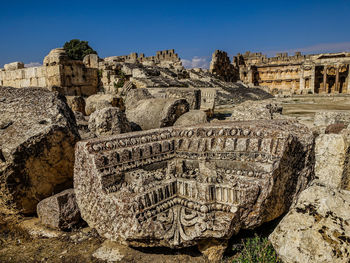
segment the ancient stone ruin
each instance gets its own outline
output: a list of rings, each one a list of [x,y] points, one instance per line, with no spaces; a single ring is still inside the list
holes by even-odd
[[[43,65],[44,66],[24,68],[23,63],[18,63],[18,62],[5,65],[4,70],[0,70],[0,86],[8,86],[17,88],[36,87],[43,87],[53,91],[58,90],[61,94],[68,95],[83,95],[88,96],[96,93],[98,85],[98,70],[95,68],[89,68],[81,61],[69,59],[63,48],[58,48],[53,50],[44,58]]]
[[[253,53],[248,51],[243,54],[237,54],[231,63],[225,52],[216,50],[213,56],[210,71],[225,80],[231,80],[237,73],[239,76],[235,78],[250,86],[258,86],[267,87],[272,91],[276,92],[301,94],[316,93],[349,93],[350,89],[349,71],[350,57],[350,53],[346,52],[309,55],[302,55],[301,52],[295,52],[295,56],[288,56],[288,53],[279,53],[274,57],[268,57],[260,53]]]
[[[171,127],[83,141],[77,144],[76,151],[74,184],[77,200],[83,219],[103,236],[111,240],[121,240],[136,246],[164,246],[176,248],[198,244],[202,240],[214,239],[227,240],[241,229],[251,229],[276,218],[285,212],[298,192],[305,188],[309,180],[313,177],[312,159],[313,147],[313,136],[307,128],[295,122],[283,121],[251,121],[202,125],[191,127]]]

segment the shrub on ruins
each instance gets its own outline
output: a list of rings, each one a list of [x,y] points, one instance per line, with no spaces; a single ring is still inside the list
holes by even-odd
[[[233,259],[232,263],[249,263],[253,262],[270,263],[281,263],[281,261],[278,257],[273,247],[266,237],[262,237],[255,235],[254,237],[246,238],[242,243],[241,248],[242,248],[237,257]]]
[[[71,59],[76,60],[83,60],[83,59],[86,55],[93,54],[97,54],[97,52],[89,46],[88,41],[82,41],[78,39],[73,39],[64,44],[64,48],[67,54]]]

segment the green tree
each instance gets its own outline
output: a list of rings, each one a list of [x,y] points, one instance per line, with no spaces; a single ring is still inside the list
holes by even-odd
[[[73,39],[64,44],[64,48],[67,54],[71,59],[76,60],[81,60],[85,57],[84,56],[91,54],[96,54],[98,53],[94,50],[88,45],[88,41],[82,41],[78,39]]]

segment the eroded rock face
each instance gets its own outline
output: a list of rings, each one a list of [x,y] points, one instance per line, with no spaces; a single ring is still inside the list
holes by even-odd
[[[127,107],[126,112],[127,119],[132,122],[139,126],[142,130],[146,130],[164,127],[172,126],[179,117],[185,113],[189,111],[189,103],[184,99],[169,99],[155,98],[153,99],[147,99],[141,100],[137,103],[135,107],[131,108]]]
[[[350,192],[329,187],[315,183],[300,194],[297,204],[292,208],[279,224],[269,238],[281,259],[286,263],[303,262],[333,262],[335,263],[348,262],[350,255]]]
[[[85,114],[85,108],[86,104],[84,98],[81,96],[66,96],[67,102],[69,106],[72,110],[74,112],[81,112],[84,116]]]
[[[132,131],[131,126],[129,122],[126,118],[125,113],[118,108],[114,107],[110,107],[95,111],[90,116],[89,123],[88,127],[91,133],[95,134],[96,136],[100,136],[113,135]]]
[[[0,118],[1,122],[0,129],[0,211],[6,214],[20,211],[26,213],[35,212],[36,206],[39,201],[72,185],[74,154],[74,145],[80,138],[77,130],[74,116],[67,104],[64,97],[56,93],[50,92],[44,89],[26,88],[20,89],[4,87],[0,87]]]
[[[81,225],[83,221],[81,218],[79,209],[77,205],[75,196],[74,189],[68,189],[60,193],[45,199],[40,202],[37,207],[37,214],[40,219],[41,223],[48,226],[56,229],[65,230],[69,230],[76,226]]]
[[[313,136],[307,128],[295,122],[279,121],[252,121],[214,124],[189,127],[174,127],[138,132],[79,142],[76,148],[75,172],[74,185],[78,203],[83,219],[102,235],[111,240],[123,240],[132,245],[180,247],[194,245],[201,241],[217,239],[227,240],[242,228],[251,229],[276,218],[286,211],[294,198],[313,177]]]

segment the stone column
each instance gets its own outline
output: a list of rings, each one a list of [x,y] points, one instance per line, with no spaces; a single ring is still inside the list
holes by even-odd
[[[322,91],[323,93],[327,93],[327,89],[326,91],[327,87],[326,85],[327,83],[326,84],[327,78],[327,67],[325,64],[324,68],[323,77],[323,87]]]
[[[304,72],[304,68],[302,67],[300,67],[300,71],[299,75],[300,79],[299,84],[299,90],[302,95],[304,88],[305,90],[305,85]]]
[[[315,66],[312,66],[311,72],[311,76],[310,83],[309,87],[314,94],[315,94]]]
[[[336,66],[336,76],[335,83],[335,87],[334,91],[337,92],[339,92],[339,66]]]

